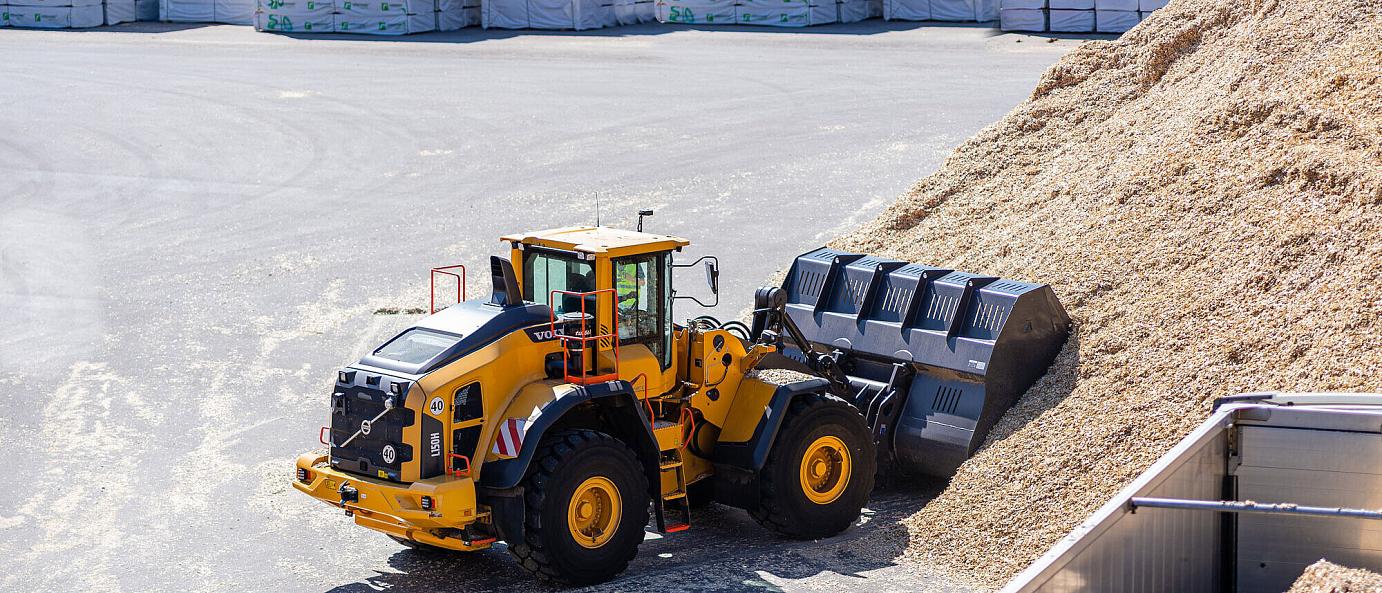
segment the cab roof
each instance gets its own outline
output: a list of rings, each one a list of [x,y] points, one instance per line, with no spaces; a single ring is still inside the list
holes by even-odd
[[[594,254],[605,254],[615,257],[677,249],[689,245],[690,241],[684,238],[605,227],[577,226],[501,236],[501,240],[562,250]]]

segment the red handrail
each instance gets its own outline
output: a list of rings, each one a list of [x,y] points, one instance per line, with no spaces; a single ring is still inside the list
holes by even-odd
[[[469,457],[461,454],[453,453],[449,453],[448,456],[452,459],[460,459],[465,461],[465,470],[460,470],[456,469],[454,464],[449,468],[447,470],[448,475],[452,475],[454,477],[463,477],[468,476],[471,472],[471,463]]]
[[[643,392],[643,399],[648,415],[649,426],[651,427],[655,420],[655,417],[648,394],[648,386],[649,380],[646,373],[640,373],[629,382],[631,386],[636,385],[640,378],[644,381]]]
[[[680,422],[686,427],[686,437],[680,445],[679,449],[684,449],[689,445],[695,434],[695,419],[691,407],[684,407],[682,411],[683,422]]]
[[[457,278],[457,287],[458,303],[467,300],[466,289],[466,273],[464,265],[452,265],[450,266],[435,267],[431,269],[429,281],[429,304],[430,314],[434,314],[437,310],[435,306],[435,288],[437,275],[440,274]],[[448,271],[457,268],[461,270],[460,274]]]
[[[614,288],[608,288],[591,291],[577,291],[553,290],[549,292],[550,328],[554,337],[561,341],[563,354],[564,380],[571,383],[590,384],[618,379],[619,364],[618,315],[613,313],[612,333],[588,335],[586,324],[591,316],[587,311],[585,296],[596,296],[598,306],[598,295],[602,293],[617,294]],[[586,344],[593,341],[598,345],[598,340],[610,339],[613,345],[614,361],[613,372],[600,375],[587,375],[584,360],[581,361],[580,376],[571,376],[570,371],[568,342],[578,340],[581,344],[582,358],[587,350]],[[581,322],[580,335],[574,336],[559,332],[557,328],[557,319],[554,299],[557,294],[579,297],[581,305]],[[592,352],[592,365],[596,367],[592,372],[598,373],[598,352]],[[612,306],[618,304],[611,298]],[[595,323],[598,329],[598,319],[594,319]]]

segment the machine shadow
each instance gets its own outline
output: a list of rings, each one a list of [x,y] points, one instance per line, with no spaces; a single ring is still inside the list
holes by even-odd
[[[757,592],[776,589],[766,578],[797,580],[832,572],[858,582],[858,587],[869,587],[869,572],[897,565],[894,559],[906,548],[908,533],[902,521],[922,508],[944,488],[946,481],[934,478],[886,480],[875,490],[859,524],[837,537],[816,541],[799,541],[780,538],[757,525],[744,511],[716,504],[697,511],[690,532],[667,537],[650,535],[625,573],[611,582],[582,589],[564,589],[539,582],[518,566],[502,545],[477,554],[450,554],[401,549],[388,559],[389,566],[396,571],[333,587],[327,593],[362,593],[386,590],[397,593],[551,591],[666,590],[671,582],[674,590],[710,593]],[[686,578],[689,573],[698,575],[693,581]]]
[[[72,34],[93,33],[125,33],[158,34],[168,33],[219,26],[223,26],[216,23],[192,23],[149,21],[138,21],[87,28],[51,29],[43,29],[14,27],[14,30],[56,32]]]

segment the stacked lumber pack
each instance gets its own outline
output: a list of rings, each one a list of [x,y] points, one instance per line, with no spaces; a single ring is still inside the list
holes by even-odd
[[[401,35],[432,31],[451,31],[479,23],[479,0],[256,0],[253,22],[256,29],[262,31],[292,33],[350,33],[380,35]]]
[[[704,24],[738,24],[789,27],[800,27],[823,24],[855,22],[883,15],[883,0],[656,0],[656,19],[663,23]]]
[[[651,22],[655,20],[653,0],[484,0],[482,10],[481,24],[485,28],[522,29],[583,30]]]
[[[28,28],[55,29],[76,29],[111,25],[138,20],[137,0],[0,0],[0,27],[10,26]]]
[[[160,20],[168,22],[197,23],[218,23],[248,25],[253,22],[255,9],[255,0],[159,0],[159,8]]]
[[[923,21],[977,22],[997,21],[999,15],[997,0],[884,0],[882,17],[886,20]]]
[[[1005,31],[1080,33],[1122,33],[1134,27],[1151,12],[1166,5],[1166,0],[1002,0],[1000,15],[1000,28]]]

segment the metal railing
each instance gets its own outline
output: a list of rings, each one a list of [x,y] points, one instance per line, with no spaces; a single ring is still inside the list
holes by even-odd
[[[453,277],[457,279],[457,303],[467,301],[466,288],[466,273],[464,265],[452,265],[450,266],[435,267],[430,270],[429,287],[429,314],[435,314],[437,310],[435,305],[436,299],[436,282],[438,274]],[[448,270],[460,269],[460,274]]]
[[[612,307],[616,291],[612,288],[589,291],[576,291],[554,290],[549,292],[550,327],[553,335],[562,343],[564,380],[571,383],[590,384],[619,379],[619,355],[618,322],[617,316],[611,316],[613,329],[608,333],[592,334],[588,327],[592,322],[598,329],[599,321],[592,312],[587,311],[587,297],[595,297],[597,311],[599,295],[603,293],[610,293]],[[565,333],[565,328],[558,330],[558,317],[554,299],[559,295],[577,297],[581,303],[579,333],[575,335]],[[608,372],[602,372],[599,368],[599,344],[601,340],[611,340],[613,356],[613,368]],[[568,345],[572,342],[579,342],[581,357],[579,375],[572,375],[570,361],[572,350]],[[588,371],[585,358],[587,351],[590,355],[590,367]],[[571,319],[562,319],[562,325],[570,324]],[[595,342],[596,348],[586,347],[591,342]],[[563,316],[573,313],[564,311]]]

